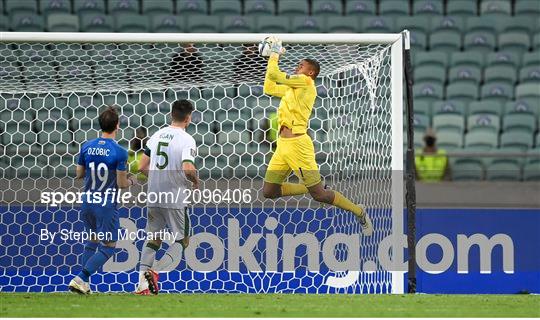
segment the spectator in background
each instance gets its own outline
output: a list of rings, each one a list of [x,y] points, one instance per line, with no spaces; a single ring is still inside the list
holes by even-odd
[[[129,171],[132,175],[136,176],[139,181],[146,181],[147,177],[143,174],[138,171],[139,162],[144,152],[144,148],[146,147],[146,143],[148,139],[147,135],[147,131],[145,127],[140,127],[136,129],[136,135],[130,142],[130,149],[128,152],[128,159]]]
[[[417,180],[425,182],[437,182],[442,180],[448,173],[449,169],[447,156],[445,150],[437,148],[436,143],[436,137],[435,133],[432,129],[428,129],[426,132],[423,140],[425,144],[424,148],[416,151],[415,161]]]
[[[258,46],[254,44],[244,44],[244,50],[240,56],[235,60],[233,69],[235,76],[236,80],[242,82],[253,82],[253,77],[256,76],[264,75],[266,71],[267,60],[258,53]]]
[[[182,51],[174,55],[170,64],[170,70],[169,75],[172,79],[181,81],[186,82],[203,82],[203,72],[202,68],[203,62],[201,55],[196,48],[193,43],[185,44]]]

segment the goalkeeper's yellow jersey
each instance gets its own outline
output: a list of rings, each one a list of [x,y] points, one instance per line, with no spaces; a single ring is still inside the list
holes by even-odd
[[[316,89],[314,81],[311,77],[304,75],[289,75],[279,70],[278,63],[278,55],[273,55],[269,58],[264,85],[264,93],[270,95],[282,98],[278,110],[278,118],[279,128],[285,126],[291,129],[294,134],[306,134],[308,122],[311,114],[316,97]]]

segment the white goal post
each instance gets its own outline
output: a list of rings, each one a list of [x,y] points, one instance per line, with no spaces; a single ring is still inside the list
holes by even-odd
[[[45,190],[67,192],[80,189],[81,184],[73,181],[73,169],[81,143],[96,136],[95,118],[102,105],[115,104],[123,118],[119,140],[127,147],[137,128],[146,127],[148,135],[167,123],[168,107],[172,101],[185,97],[196,106],[191,132],[198,144],[198,166],[207,188],[224,190],[242,187],[253,190],[253,200],[248,203],[202,203],[195,205],[192,214],[194,238],[191,251],[177,268],[164,276],[163,290],[171,292],[223,292],[404,293],[403,246],[391,250],[392,266],[383,266],[378,256],[379,243],[397,234],[391,245],[402,244],[404,231],[403,126],[404,77],[403,48],[408,46],[408,31],[395,34],[272,34],[282,40],[287,52],[280,61],[280,68],[290,71],[302,58],[313,58],[321,62],[321,72],[317,81],[318,96],[310,124],[321,173],[327,184],[357,202],[364,203],[373,217],[376,231],[372,238],[361,237],[357,223],[348,213],[328,207],[322,208],[306,196],[264,201],[261,192],[262,178],[273,149],[262,142],[269,128],[260,128],[280,101],[263,94],[264,65],[248,50],[269,34],[69,33],[36,33],[0,32],[0,115],[2,125],[0,129],[0,184],[6,187],[0,193],[0,224],[9,236],[3,238],[0,253],[0,283],[6,283],[2,291],[60,291],[65,289],[66,281],[78,268],[77,257],[83,247],[77,242],[44,241],[33,236],[44,228],[52,231],[80,228],[76,204],[45,205],[39,195]],[[203,235],[220,239],[226,247],[232,230],[238,230],[240,246],[252,234],[266,234],[273,230],[277,238],[278,270],[254,270],[240,262],[240,270],[229,270],[230,248],[222,248],[225,253],[223,261],[210,271],[197,271],[195,266],[208,265],[218,256],[220,248],[213,247]],[[100,291],[132,291],[136,281],[136,265],[142,241],[126,241],[119,244],[121,252],[104,267],[105,274],[93,276],[92,280]],[[324,240],[337,232],[358,238],[363,269],[344,271],[328,270],[321,250]],[[284,241],[299,234],[313,234],[320,251],[314,259],[309,252],[309,243],[293,247],[292,270],[283,270]],[[122,207],[122,226],[127,229],[143,228],[146,215],[140,204]],[[264,266],[270,240],[261,235],[261,242],[253,248],[253,256]],[[192,47],[200,54],[200,65],[190,60],[184,65],[173,57]],[[350,247],[336,245],[331,254],[338,260],[348,258]],[[321,268],[309,269],[313,258]]]

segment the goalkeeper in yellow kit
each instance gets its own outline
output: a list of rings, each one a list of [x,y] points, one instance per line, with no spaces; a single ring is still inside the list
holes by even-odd
[[[316,97],[315,80],[320,70],[319,62],[311,59],[304,59],[299,62],[294,75],[289,75],[279,70],[278,63],[279,57],[284,51],[280,40],[271,37],[271,53],[268,62],[264,85],[264,93],[270,95],[281,98],[278,110],[278,132],[277,147],[269,163],[264,180],[263,193],[265,197],[273,199],[283,196],[299,195],[309,193],[317,201],[333,205],[354,213],[360,222],[363,235],[370,236],[373,232],[373,228],[370,218],[363,207],[353,203],[339,192],[325,189],[322,183],[315,157],[313,142],[307,133],[307,127]],[[290,174],[292,170],[303,184],[284,183]]]

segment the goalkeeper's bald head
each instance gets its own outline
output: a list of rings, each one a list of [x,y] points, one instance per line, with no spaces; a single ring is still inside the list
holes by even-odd
[[[320,66],[319,62],[313,59],[302,59],[298,65],[296,70],[296,74],[303,74],[309,76],[313,79],[315,80],[317,77],[320,71]]]

